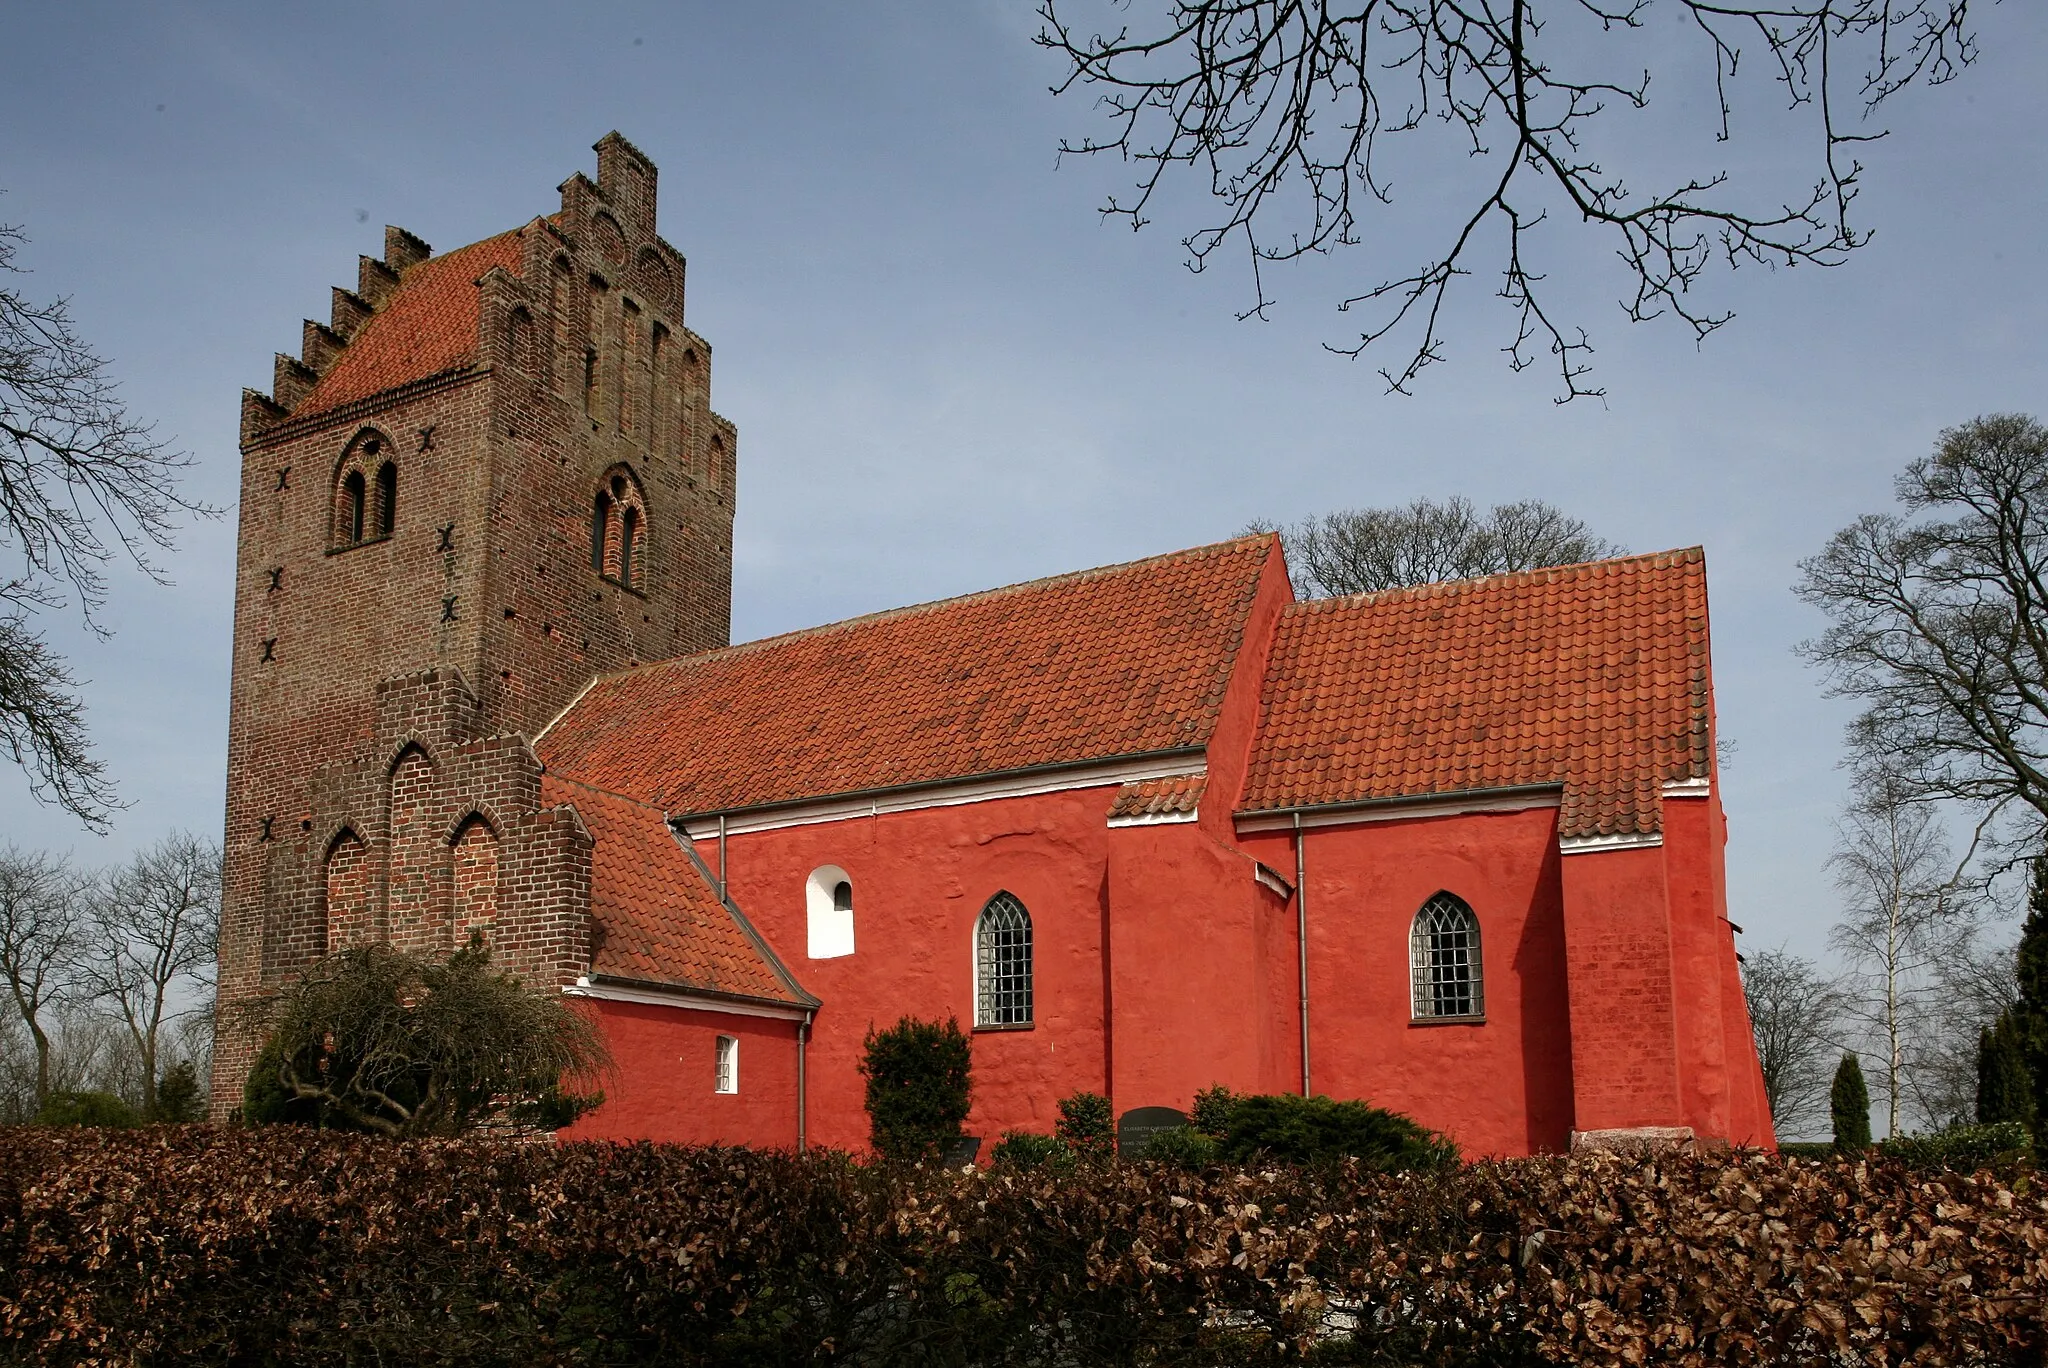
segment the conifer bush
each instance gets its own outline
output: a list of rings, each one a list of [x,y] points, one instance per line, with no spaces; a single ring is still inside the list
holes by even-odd
[[[1829,1091],[1834,1144],[1839,1152],[1852,1153],[1867,1150],[1872,1143],[1868,1093],[1858,1058],[1852,1051],[1844,1054]]]
[[[2035,1119],[2032,1083],[2027,1063],[2023,1033],[2015,1013],[2009,1010],[1980,1032],[1976,1121],[1986,1125],[2015,1122],[2030,1126]]]
[[[885,1031],[868,1030],[860,1070],[866,1081],[865,1104],[870,1117],[871,1144],[880,1155],[898,1162],[916,1162],[936,1159],[948,1143],[960,1137],[971,1103],[971,1045],[954,1018],[940,1024],[906,1017]]]

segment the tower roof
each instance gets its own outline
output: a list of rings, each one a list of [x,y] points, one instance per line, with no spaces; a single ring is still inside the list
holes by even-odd
[[[477,360],[480,298],[475,282],[494,266],[520,275],[523,253],[520,231],[513,230],[405,267],[387,301],[370,316],[311,391],[292,411],[294,418],[316,414],[412,382],[450,371]]]

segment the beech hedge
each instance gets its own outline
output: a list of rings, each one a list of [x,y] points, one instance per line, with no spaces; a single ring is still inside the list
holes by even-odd
[[[0,1133],[0,1360],[45,1364],[1255,1365],[1297,1362],[1407,1365],[1644,1364],[2040,1364],[2048,1354],[2048,1204],[2029,1171],[1940,1173],[1881,1159],[1820,1164],[1751,1153],[1586,1155],[1377,1175],[1349,1165],[1188,1169],[1160,1163],[967,1171],[858,1164],[841,1155],[475,1140],[402,1141],[284,1128],[245,1130],[196,1126],[125,1131],[30,1128]]]

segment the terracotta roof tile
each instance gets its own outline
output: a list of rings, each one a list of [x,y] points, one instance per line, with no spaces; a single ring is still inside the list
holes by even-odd
[[[1206,786],[1206,777],[1197,776],[1147,780],[1121,785],[1108,813],[1109,820],[1145,817],[1161,817],[1195,813]]]
[[[1361,800],[1548,783],[1563,784],[1562,836],[1646,833],[1659,830],[1662,783],[1710,775],[1707,605],[1703,554],[1693,549],[1292,605],[1281,617],[1264,688],[1262,719],[1240,811],[1263,811]]]
[[[407,267],[391,297],[362,326],[309,395],[292,411],[295,417],[325,411],[411,381],[427,378],[474,360],[478,345],[479,295],[474,283],[494,265],[519,275],[523,253],[520,231],[513,230]]]
[[[800,1005],[810,1001],[724,904],[705,875],[677,842],[659,809],[553,775],[543,775],[543,799],[550,804],[573,804],[593,837],[592,913],[599,932],[594,941],[591,970],[598,975]]]
[[[1213,729],[1262,573],[1277,544],[1265,535],[891,612],[666,662],[599,679],[543,737],[539,749],[550,767],[684,814],[726,811],[892,787],[1205,745]]]

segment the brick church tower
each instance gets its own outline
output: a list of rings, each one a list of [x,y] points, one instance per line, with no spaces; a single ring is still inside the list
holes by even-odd
[[[305,322],[300,357],[277,356],[272,394],[245,392],[220,954],[221,1031],[215,1076],[215,1112],[236,1105],[252,1044],[233,1007],[272,994],[284,977],[332,949],[372,939],[438,953],[484,930],[500,961],[540,980],[565,980],[588,962],[589,836],[570,809],[543,806],[531,740],[598,673],[728,643],[736,429],[709,409],[710,346],[684,325],[684,259],[656,233],[656,168],[616,131],[597,143],[597,182],[577,173],[561,186],[560,212],[438,257],[412,233],[388,227],[382,259],[362,258],[355,290],[333,289],[330,322]]]

